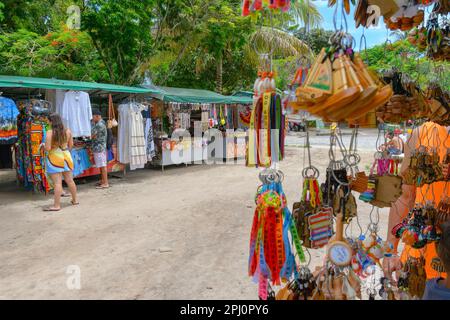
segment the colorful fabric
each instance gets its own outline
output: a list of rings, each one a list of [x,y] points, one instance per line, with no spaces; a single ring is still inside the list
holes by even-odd
[[[107,149],[107,130],[105,122],[102,120],[97,123],[94,124],[92,128],[92,136],[95,136],[92,141],[92,149],[94,153],[101,153],[106,151]]]
[[[74,167],[73,160],[71,154],[69,150],[64,150],[60,148],[56,148],[58,149],[53,149],[48,152],[47,163],[47,174],[53,174],[66,172],[73,171]]]
[[[89,158],[89,155],[86,149],[82,148],[83,149],[73,149],[71,152],[72,157],[74,165],[73,176],[76,177],[84,173],[84,171],[92,167],[92,164]]]
[[[18,109],[14,101],[8,98],[0,97],[0,144],[12,144],[16,142],[18,137],[17,134],[17,117],[19,113]]]
[[[44,149],[39,146],[44,142],[48,123],[47,118],[41,117],[32,117],[31,112],[32,104],[26,101],[20,104],[20,113],[17,119],[18,133],[18,140],[15,147],[16,161],[16,171],[18,180],[27,190],[31,190],[37,192],[47,193],[50,189],[46,173],[46,165]]]

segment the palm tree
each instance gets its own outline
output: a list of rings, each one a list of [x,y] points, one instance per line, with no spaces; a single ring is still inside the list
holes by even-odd
[[[404,32],[400,30],[394,30],[396,31],[392,31],[389,36],[394,37],[395,39],[395,41],[401,41],[407,39],[408,35],[408,32]]]
[[[299,0],[293,2],[291,6],[291,12],[297,23],[307,25],[308,28],[314,28],[319,27],[322,22],[323,22],[323,18],[320,13],[317,7],[313,4],[311,0]]]

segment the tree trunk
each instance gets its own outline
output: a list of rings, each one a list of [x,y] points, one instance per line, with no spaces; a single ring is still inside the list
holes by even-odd
[[[223,90],[223,56],[221,55],[217,58],[216,63],[216,92],[222,94]]]

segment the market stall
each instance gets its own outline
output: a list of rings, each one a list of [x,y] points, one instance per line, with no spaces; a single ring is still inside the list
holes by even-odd
[[[96,107],[102,112],[104,119],[108,119],[108,123],[112,134],[109,147],[107,168],[109,172],[122,172],[130,162],[123,158],[124,150],[132,145],[125,146],[120,139],[131,135],[131,130],[126,130],[119,134],[119,129],[115,115],[117,111],[114,102],[120,103],[119,108],[124,104],[126,109],[136,107],[135,101],[137,96],[157,92],[155,90],[97,83],[38,78],[7,76],[0,76],[0,90],[3,94],[0,110],[2,114],[8,113],[7,117],[2,117],[2,126],[0,130],[2,141],[8,141],[9,145],[14,144],[14,148],[8,148],[2,147],[2,159],[12,149],[15,154],[16,169],[19,182],[27,188],[36,191],[45,192],[49,191],[50,187],[45,171],[45,154],[40,146],[45,140],[45,135],[49,125],[47,117],[52,111],[60,114],[65,126],[71,130],[74,140],[74,147],[71,152],[74,163],[74,177],[80,178],[99,174],[99,169],[94,166],[93,155],[91,147],[91,130],[92,108]],[[139,103],[139,114],[146,108]]]
[[[175,164],[201,163],[207,160],[215,160],[232,159],[245,157],[245,132],[236,132],[235,129],[244,129],[246,125],[241,114],[248,112],[252,99],[247,97],[231,96],[224,96],[211,91],[194,89],[158,87],[159,92],[150,96],[156,100],[152,104],[152,117],[155,130],[155,145],[157,152],[156,158],[152,163],[162,167]],[[204,134],[210,128],[215,128],[222,131],[223,145],[213,151]]]

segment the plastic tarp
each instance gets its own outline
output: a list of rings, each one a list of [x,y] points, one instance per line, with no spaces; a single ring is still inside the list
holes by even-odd
[[[152,94],[157,92],[157,90],[148,88],[136,87],[132,87],[117,85],[92,82],[86,82],[67,80],[28,77],[10,76],[0,75],[0,87],[11,88],[22,88],[45,89],[77,90],[82,91],[88,91],[92,90],[99,91],[136,94],[144,94],[148,93]]]
[[[151,96],[159,100],[166,102],[180,103],[207,104],[252,104],[253,100],[247,97],[235,96],[226,96],[216,93],[212,91],[196,89],[177,88],[171,87],[152,87],[159,89],[159,92],[151,94]],[[151,88],[150,86],[145,88]]]

